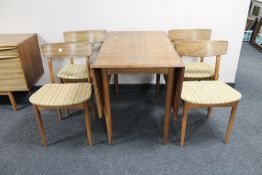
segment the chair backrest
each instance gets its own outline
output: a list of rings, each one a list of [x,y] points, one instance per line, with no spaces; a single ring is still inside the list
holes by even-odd
[[[218,80],[219,75],[220,61],[220,56],[225,54],[227,53],[228,43],[227,41],[220,41],[200,40],[196,40],[194,41],[179,41],[175,42],[176,48],[177,51],[180,56],[199,57],[203,58],[206,57],[216,56],[216,60],[214,70],[214,74],[213,78],[214,80]]]
[[[64,32],[64,41],[67,42],[79,42],[86,41],[92,43],[102,43],[104,40],[107,34],[107,31],[105,30],[86,30],[84,31],[72,31]]]
[[[88,42],[79,42],[75,43],[57,43],[43,44],[41,47],[41,51],[43,56],[48,58],[48,62],[50,75],[50,79],[52,83],[55,83],[54,73],[52,59],[54,58],[58,58],[62,59],[65,58],[69,58],[74,57],[81,58],[85,57],[88,71],[90,71],[90,56],[92,55],[93,51],[93,44],[92,44]],[[88,79],[90,80],[90,76]]]
[[[172,29],[168,31],[168,33],[169,37],[172,42],[183,40],[210,40],[211,36],[211,29]]]
[[[93,44],[88,42],[79,42],[75,43],[71,42],[72,43],[55,43],[43,44],[41,47],[42,53],[44,57],[51,58],[62,58],[77,57],[82,58],[91,56],[93,52]]]
[[[177,53],[181,56],[200,57],[205,57],[218,56],[223,55],[227,53],[228,43],[227,41],[205,40],[197,40],[193,41],[177,41],[175,42]]]

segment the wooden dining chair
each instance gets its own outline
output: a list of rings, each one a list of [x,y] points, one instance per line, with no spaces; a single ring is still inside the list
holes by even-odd
[[[175,43],[176,41],[193,40],[210,40],[212,31],[209,29],[172,29],[168,31],[169,40],[170,39],[174,46],[175,48]],[[204,59],[205,58],[201,57],[200,63],[192,63],[186,64],[185,69],[185,78],[187,79],[189,75],[192,76],[193,76],[197,79],[198,77],[205,76],[206,72],[206,69],[210,67],[204,63],[203,64]],[[155,93],[157,98],[159,97],[160,89],[160,74],[156,74],[156,93]],[[205,75],[199,75],[201,71]],[[207,73],[210,73],[210,70],[208,69]],[[166,81],[166,77],[164,77],[165,79]],[[196,73],[198,74],[193,74]]]
[[[97,50],[100,48],[105,38],[106,38],[107,32],[106,30],[87,30],[83,31],[78,31],[64,32],[64,41],[67,42],[72,42],[87,41],[93,43],[94,43],[94,49]],[[80,67],[82,66],[80,65],[75,65],[73,59],[74,58],[70,58],[70,62],[71,64],[66,66],[58,73],[58,77],[60,77],[60,78],[68,81],[70,79],[78,79],[87,78],[92,80],[92,78],[90,70],[90,65],[88,71],[83,72],[83,71]],[[113,75],[114,79],[115,89],[115,94],[118,99],[119,96],[118,77],[117,73]],[[68,75],[68,72],[70,72],[71,76]],[[67,71],[70,70],[72,71]]]
[[[225,139],[225,144],[229,143],[231,132],[237,109],[238,104],[241,97],[240,93],[223,82],[217,80],[209,81],[204,80],[200,81],[184,81],[181,96],[183,103],[183,110],[181,132],[181,146],[183,146],[185,142],[185,136],[188,114],[189,109],[198,108],[226,107],[230,107],[232,108],[228,126]],[[176,49],[180,56],[201,57],[215,57],[219,63],[221,55],[226,54],[228,46],[228,41],[179,41],[175,43],[176,45]],[[208,118],[212,117],[209,113]]]
[[[86,64],[75,64],[74,62],[74,58],[70,56],[70,64],[66,65],[57,73],[57,77],[59,77],[61,83],[76,82],[88,82],[92,83],[92,79],[90,67],[91,62],[89,56],[86,62]],[[83,31],[71,31],[65,32],[63,33],[64,37],[64,42],[88,42],[93,44],[94,50],[99,50],[107,34],[107,30],[87,30]],[[91,94],[91,108],[94,120],[96,118],[96,114],[94,104],[94,96],[95,95]],[[59,115],[62,119],[61,113],[60,112]],[[68,116],[68,110],[67,112],[66,110],[67,114]]]
[[[33,105],[35,116],[42,140],[43,144],[47,147],[47,142],[41,118],[40,111],[47,109],[80,109],[84,110],[86,129],[88,140],[89,145],[92,145],[92,140],[91,127],[89,115],[89,107],[88,100],[90,99],[92,88],[91,84],[86,82],[78,83],[55,84],[55,79],[52,61],[53,58],[63,59],[67,57],[85,57],[87,61],[92,54],[93,50],[93,45],[87,42],[80,42],[78,43],[62,43],[46,44],[42,45],[42,55],[48,58],[48,63],[50,75],[51,83],[43,86],[30,97],[29,100]]]

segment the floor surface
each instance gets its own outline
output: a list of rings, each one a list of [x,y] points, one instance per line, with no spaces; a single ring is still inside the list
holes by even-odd
[[[243,44],[236,80],[236,89],[240,91],[243,96],[239,106],[233,130],[230,144],[226,145],[223,142],[231,109],[220,108],[215,110],[211,119],[206,119],[206,110],[192,110],[189,114],[186,137],[186,144],[183,148],[179,146],[180,134],[181,108],[179,118],[175,124],[171,119],[170,139],[168,145],[161,145],[164,110],[164,92],[159,102],[154,99],[154,92],[149,92],[145,94],[134,92],[122,93],[120,101],[112,98],[113,130],[113,144],[108,146],[107,141],[104,120],[92,120],[93,138],[94,145],[91,147],[87,146],[83,113],[75,111],[71,118],[58,123],[56,111],[46,111],[42,112],[44,126],[49,146],[43,148],[31,105],[23,98],[19,100],[18,112],[14,112],[9,104],[5,103],[7,97],[1,97],[0,106],[0,175],[16,175],[73,174],[77,175],[88,174],[114,175],[131,174],[142,174],[147,175],[158,174],[224,174],[262,175],[262,75],[262,54],[247,43]]]

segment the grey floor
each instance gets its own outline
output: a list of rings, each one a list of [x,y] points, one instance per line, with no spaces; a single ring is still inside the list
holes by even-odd
[[[166,146],[161,144],[164,109],[164,92],[160,101],[155,101],[153,92],[141,93],[132,91],[123,93],[120,100],[112,99],[113,129],[113,144],[108,146],[105,129],[105,125],[103,120],[92,121],[94,146],[87,146],[84,121],[82,112],[74,112],[70,119],[58,123],[55,111],[43,111],[43,121],[49,145],[46,149],[42,146],[39,133],[31,106],[24,98],[20,99],[18,112],[13,112],[11,106],[6,103],[7,99],[0,101],[0,174],[3,175],[59,174],[155,174],[253,174],[262,175],[262,169],[262,75],[262,54],[248,44],[243,44],[236,80],[237,88],[243,95],[233,130],[230,144],[226,145],[223,142],[230,112],[230,109],[215,109],[211,120],[206,120],[206,110],[192,110],[189,115],[186,138],[186,146],[182,148],[178,146],[180,137],[180,120],[174,124],[172,119],[169,142]]]

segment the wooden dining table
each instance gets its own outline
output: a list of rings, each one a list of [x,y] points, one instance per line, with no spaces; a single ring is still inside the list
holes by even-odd
[[[163,132],[163,144],[168,143],[168,138],[170,123],[171,108],[174,107],[173,111],[176,115],[178,112],[179,104],[184,74],[184,65],[181,59],[177,53],[168,37],[167,33],[162,31],[122,31],[120,32],[109,32],[99,52],[95,61],[91,66],[96,100],[97,104],[98,112],[100,118],[105,117],[107,128],[108,140],[109,144],[112,144],[112,117],[110,99],[110,86],[109,84],[111,75],[116,74],[139,74],[143,73],[154,74],[162,74],[167,77],[166,99]]]

